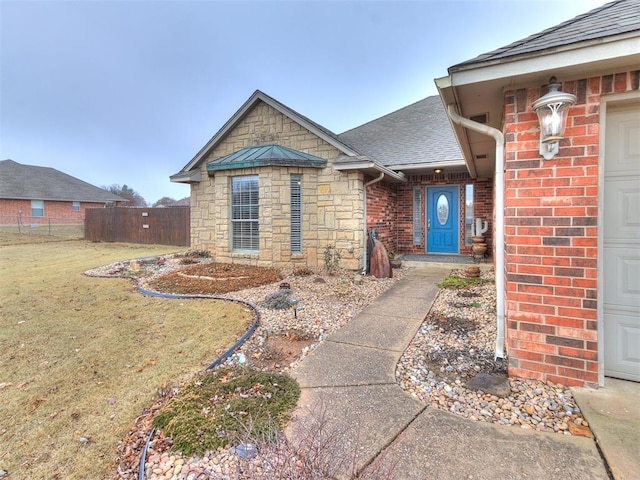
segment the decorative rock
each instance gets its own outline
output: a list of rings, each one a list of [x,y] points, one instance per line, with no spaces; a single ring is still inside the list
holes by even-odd
[[[593,438],[593,435],[588,426],[578,425],[573,422],[572,422],[568,424],[568,429],[571,434],[577,436],[581,436],[586,437]]]
[[[467,388],[474,390],[482,390],[482,391],[493,395],[497,397],[507,397],[511,392],[509,385],[507,375],[502,375],[479,373],[466,383]]]
[[[371,275],[377,278],[392,278],[392,271],[387,251],[383,244],[379,240],[375,239],[373,241],[373,247],[371,255],[370,269]]]
[[[251,459],[257,457],[257,452],[255,444],[249,443],[241,443],[236,447],[235,452],[240,458],[245,459]]]

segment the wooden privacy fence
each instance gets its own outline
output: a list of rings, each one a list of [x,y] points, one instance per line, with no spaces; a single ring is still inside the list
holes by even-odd
[[[190,207],[141,208],[119,207],[111,207],[109,208],[95,208],[87,209],[85,215],[85,239],[91,241],[120,242],[190,246]]]

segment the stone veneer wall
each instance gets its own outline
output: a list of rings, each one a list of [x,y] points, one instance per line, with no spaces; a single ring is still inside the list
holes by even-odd
[[[505,217],[507,342],[510,374],[570,385],[598,385],[598,318],[597,314],[599,133],[601,96],[610,93],[621,93],[639,89],[640,72],[634,71],[564,82],[560,90],[577,95],[577,102],[569,111],[565,139],[561,141],[559,154],[551,160],[544,160],[539,153],[539,124],[530,104],[547,91],[539,86],[505,91]]]
[[[337,149],[300,125],[261,101],[245,117],[225,138],[200,165],[203,181],[191,186],[191,248],[209,250],[218,261],[283,267],[300,266],[315,268],[324,266],[324,248],[333,244],[341,251],[343,268],[358,269],[361,265],[363,250],[363,175],[358,172],[339,172],[333,170],[332,163],[339,153]],[[260,248],[255,254],[240,253],[231,251],[230,236],[230,176],[258,175],[260,202],[259,226]],[[222,171],[209,178],[205,163],[247,147],[275,143],[329,160],[326,168],[268,167]],[[302,174],[302,254],[290,254],[290,174]]]

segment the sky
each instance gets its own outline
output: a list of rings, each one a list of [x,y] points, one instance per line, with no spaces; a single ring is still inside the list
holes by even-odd
[[[189,185],[170,183],[169,176],[180,171],[257,89],[338,134],[437,93],[433,79],[447,75],[448,67],[548,28],[603,4],[607,0],[536,0],[290,1],[66,0],[0,0],[0,159],[10,159],[23,164],[52,167],[97,186],[127,185],[152,203],[165,196],[179,199],[189,195]]]

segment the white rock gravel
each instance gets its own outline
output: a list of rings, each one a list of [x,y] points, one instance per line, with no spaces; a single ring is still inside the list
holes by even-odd
[[[588,424],[584,419],[568,388],[556,384],[512,377],[507,380],[512,393],[503,397],[465,387],[466,382],[480,372],[507,376],[504,361],[493,359],[496,336],[495,291],[493,272],[483,272],[483,285],[460,291],[452,289],[441,289],[426,320],[398,363],[396,373],[399,383],[409,394],[431,406],[474,420],[521,427],[541,431],[581,435],[589,435]],[[456,271],[456,275],[463,276],[463,271]]]
[[[445,410],[472,420],[515,426],[549,432],[588,434],[588,425],[567,388],[554,384],[516,378],[509,378],[510,395],[502,397],[467,388],[465,383],[478,373],[505,373],[504,363],[493,359],[495,336],[495,292],[492,272],[484,272],[484,285],[460,291],[441,289],[429,315],[398,363],[396,373],[399,384],[408,394],[434,408]],[[282,281],[290,284],[293,298],[298,300],[297,319],[291,310],[266,309],[260,305],[267,295],[279,289],[280,282],[219,296],[249,302],[258,308],[261,318],[260,325],[253,336],[225,363],[230,364],[250,362],[270,336],[288,335],[292,332],[315,340],[293,364],[280,366],[279,370],[284,373],[290,369],[330,334],[345,324],[393,284],[406,275],[406,269],[394,270],[394,279],[379,279],[355,276],[353,272],[342,272],[335,276],[320,275],[296,276],[287,271]],[[240,459],[233,448],[220,449],[205,456],[187,458],[178,453],[166,451],[166,441],[154,440],[150,444],[145,467],[148,480],[173,479],[177,480],[274,478],[273,453],[258,450],[256,458]],[[121,262],[92,270],[85,274],[96,276],[135,276],[143,286],[152,277],[181,267],[173,256],[165,256],[161,262],[134,262],[135,272],[131,271],[129,262]],[[119,473],[118,478],[134,478],[131,471]],[[287,460],[295,468],[295,455],[287,455]]]

